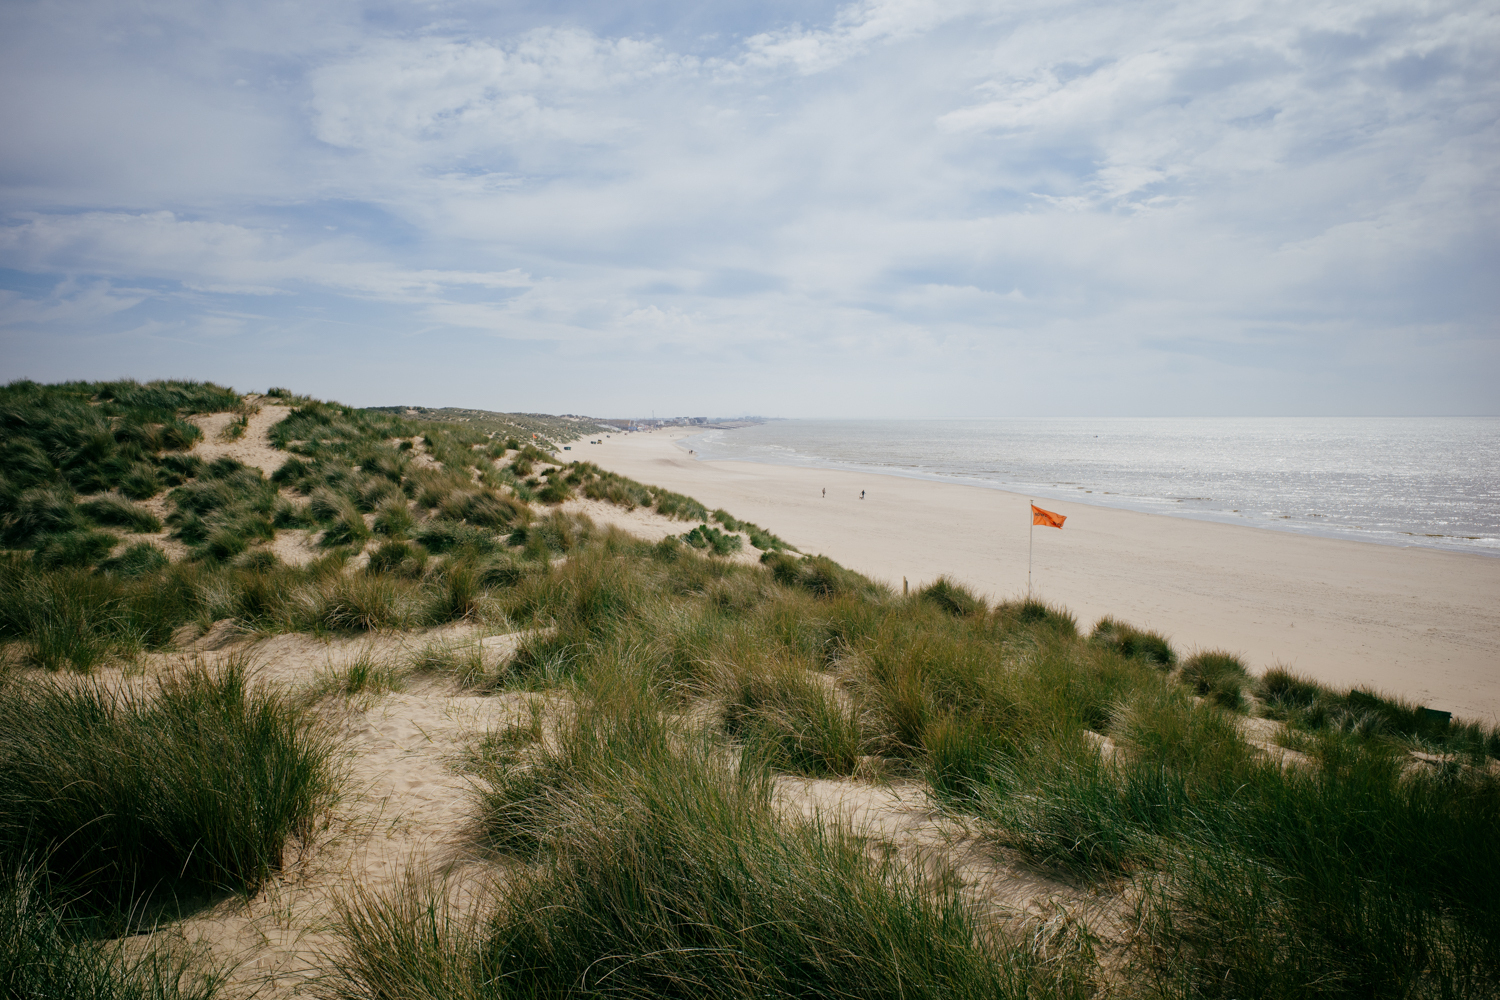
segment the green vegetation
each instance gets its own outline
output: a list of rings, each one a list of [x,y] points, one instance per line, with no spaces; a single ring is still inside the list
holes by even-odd
[[[9,867],[0,871],[0,996],[11,998],[66,998],[70,1000],[207,1000],[219,994],[225,976],[154,945],[144,946],[127,940],[97,941],[94,924],[65,913],[65,898],[53,890],[46,877],[34,869]]]
[[[233,661],[218,672],[194,668],[164,679],[149,695],[91,685],[63,685],[37,680],[0,686],[0,863],[9,872],[34,863],[54,887],[66,890],[71,907],[124,917],[144,899],[159,906],[186,893],[253,890],[280,867],[287,838],[307,835],[333,789],[332,746],[302,711],[273,693],[247,686],[243,662]]]
[[[227,424],[219,433],[219,440],[227,442],[237,440],[243,437],[248,428],[250,415],[258,408],[248,408],[242,404],[238,416]]]
[[[1279,668],[1253,679],[1237,656],[1218,650],[1179,655],[1163,635],[1106,617],[1085,635],[1068,612],[1035,600],[991,602],[946,576],[903,596],[822,556],[802,556],[762,529],[673,493],[552,455],[520,434],[278,395],[293,411],[270,435],[289,458],[275,473],[186,454],[188,414],[242,405],[227,389],[184,383],[13,384],[0,397],[4,553],[0,555],[0,638],[11,641],[0,691],[0,984],[21,995],[208,996],[217,986],[165,951],[111,945],[106,938],[230,892],[251,893],[279,869],[290,838],[309,836],[335,789],[335,742],[313,713],[354,714],[401,687],[519,696],[523,722],[483,735],[460,760],[476,794],[475,853],[502,872],[465,913],[450,905],[456,887],[417,876],[377,894],[355,887],[344,902],[337,967],[316,987],[327,998],[433,996],[1488,997],[1500,987],[1500,731],[1362,690],[1335,691]],[[248,684],[242,660],[161,676],[54,677],[28,668],[89,670],[169,646],[177,629],[333,635],[459,622],[477,625],[396,654],[373,635],[367,651],[292,697]],[[885,781],[927,792],[937,817],[909,813],[920,849],[796,807],[815,787],[880,792]],[[973,872],[1016,867],[1094,902],[1046,917],[993,913]],[[578,495],[689,521],[687,532],[651,545],[556,505]],[[285,565],[268,542],[290,528],[316,533],[320,554],[305,566]],[[759,562],[725,559],[745,535],[761,553]],[[942,845],[961,827],[963,864]],[[505,631],[514,656],[478,637]]]
[[[658,487],[645,485],[605,470],[590,462],[573,462],[564,467],[565,482],[576,488],[587,498],[601,500],[629,509],[638,507],[653,508],[662,516],[687,521],[706,521],[710,518],[707,509],[696,500]]]
[[[988,610],[984,601],[976,596],[969,589],[945,576],[941,576],[928,586],[918,591],[919,598],[948,613],[957,616],[984,615]]]
[[[880,987],[802,957],[794,943],[820,933],[842,942],[868,942],[865,920],[890,928],[917,926],[934,948],[953,938],[899,909],[910,870],[875,865],[860,875],[838,853],[810,855],[796,823],[746,826],[767,774],[923,776],[939,801],[988,839],[1134,908],[1122,974],[1143,996],[1485,996],[1500,985],[1492,956],[1500,938],[1500,778],[1482,767],[1413,765],[1388,736],[1329,726],[1305,729],[1310,764],[1284,766],[1239,736],[1238,661],[1224,653],[1197,654],[1175,671],[1176,654],[1160,637],[1115,623],[1085,639],[1066,613],[1034,601],[986,606],[950,580],[901,598],[826,560],[767,553],[760,568],[704,558],[685,546],[648,546],[608,532],[576,545],[565,563],[538,568],[503,599],[509,616],[553,623],[485,686],[567,691],[580,710],[544,739],[535,723],[492,736],[470,767],[483,778],[489,846],[533,862],[484,921],[394,940],[395,916],[421,910],[419,889],[350,904],[345,996],[399,995],[417,988],[402,976],[442,969],[444,988],[504,996],[514,983],[536,983],[531,996],[590,990],[634,995],[692,989],[736,995],[844,988],[880,994]],[[986,958],[1039,995],[1092,994],[1107,977],[1082,945],[1047,963],[1025,948]],[[1271,677],[1283,711],[1311,713],[1351,697]],[[859,947],[904,968],[930,968],[901,936]],[[680,729],[687,702],[718,704],[716,729]],[[1473,749],[1470,727],[1451,723],[1420,738]],[[854,885],[879,885],[878,920],[849,898]],[[821,930],[823,896],[845,900],[840,931]],[[792,940],[758,937],[765,922],[796,929]],[[918,897],[943,901],[942,887],[923,883]],[[782,897],[785,868],[806,873]],[[952,990],[985,992],[962,972]],[[969,962],[945,951],[949,969]],[[825,849],[839,841],[824,824]]]
[[[386,662],[367,652],[357,657],[353,662],[330,678],[326,690],[346,696],[375,696],[404,689],[406,685],[405,672],[392,663]]]
[[[769,773],[755,764],[730,765],[710,742],[670,730],[648,694],[606,684],[548,748],[527,726],[491,767],[494,789],[484,800],[492,846],[536,860],[534,866],[515,870],[486,917],[469,923],[443,919],[442,887],[413,882],[386,896],[358,896],[344,909],[340,997],[413,996],[715,996],[1006,997],[1083,995],[1076,978],[1049,966],[1027,947],[986,943],[973,913],[953,889],[894,859],[873,861],[858,837],[820,822],[785,820],[772,808]]]
[[[1399,699],[1384,696],[1359,688],[1339,693],[1282,668],[1271,668],[1254,685],[1255,693],[1262,701],[1266,716],[1285,722],[1293,733],[1336,740],[1338,736],[1351,737],[1364,746],[1386,746],[1397,751],[1414,749],[1442,754],[1453,754],[1474,764],[1482,764],[1489,758],[1500,758],[1500,727],[1488,729],[1477,723],[1456,722]]]
[[[1171,669],[1177,662],[1176,654],[1166,639],[1157,633],[1139,629],[1106,616],[1097,623],[1091,637],[1093,641],[1114,650],[1124,656],[1153,663],[1164,669]]]
[[[153,533],[162,530],[162,521],[146,509],[117,497],[105,495],[78,505],[80,512],[96,524],[118,527],[140,533]]]
[[[1189,684],[1197,695],[1211,698],[1218,704],[1226,708],[1239,709],[1243,703],[1245,690],[1250,683],[1247,669],[1238,656],[1221,651],[1202,651],[1194,654],[1185,661],[1181,668],[1181,679]]]
[[[438,422],[457,425],[486,435],[510,440],[512,449],[520,448],[519,441],[530,441],[535,433],[539,446],[549,451],[556,450],[555,442],[568,441],[585,435],[606,433],[613,429],[581,417],[564,417],[542,414],[508,413],[453,407],[438,408],[395,406],[369,408],[374,412],[403,415],[413,420]]]
[[[694,548],[708,550],[714,555],[725,556],[740,551],[743,547],[741,538],[734,534],[728,534],[706,524],[702,524],[683,535],[682,540]]]
[[[730,531],[745,533],[754,547],[763,551],[785,551],[796,552],[797,549],[763,528],[749,522],[737,519],[722,509],[715,509],[712,517]]]

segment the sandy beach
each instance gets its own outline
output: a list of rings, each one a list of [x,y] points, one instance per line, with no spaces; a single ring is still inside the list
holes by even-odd
[[[1036,528],[1032,587],[1038,596],[1072,610],[1085,630],[1105,614],[1166,633],[1179,650],[1214,647],[1241,654],[1255,673],[1279,663],[1334,685],[1364,685],[1492,725],[1500,720],[1500,558],[1320,538],[1055,501],[1041,504],[1069,517],[1064,530]],[[681,428],[606,437],[598,445],[574,441],[569,457],[591,461],[626,476],[684,493],[761,525],[807,552],[819,553],[900,589],[904,577],[916,587],[945,572],[994,600],[1025,595],[1027,583],[1027,498],[991,489],[872,474],[734,462],[699,462],[677,443],[692,432]]]

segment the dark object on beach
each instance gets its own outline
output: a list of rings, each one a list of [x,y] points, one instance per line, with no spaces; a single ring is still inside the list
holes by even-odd
[[[865,492],[866,491],[862,490],[860,495],[860,499],[863,500],[865,497]]]
[[[1436,723],[1442,725],[1446,725],[1450,723],[1452,718],[1452,714],[1446,711],[1436,710],[1424,707],[1418,707],[1419,717],[1425,722]]]

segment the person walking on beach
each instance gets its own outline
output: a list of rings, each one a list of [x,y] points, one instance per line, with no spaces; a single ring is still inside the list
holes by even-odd
[[[826,488],[822,488],[822,498],[826,499]]]
[[[863,489],[861,492],[860,498],[862,501],[865,497],[865,492]]]

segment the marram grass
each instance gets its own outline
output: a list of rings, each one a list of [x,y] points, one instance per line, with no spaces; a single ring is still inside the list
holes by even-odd
[[[277,694],[248,686],[243,661],[234,660],[218,670],[192,668],[165,678],[151,692],[15,678],[0,687],[0,863],[12,867],[39,863],[50,881],[66,888],[78,906],[99,913],[127,913],[142,900],[154,905],[208,891],[252,891],[280,868],[290,837],[309,836],[335,789],[334,744],[304,711]]]

